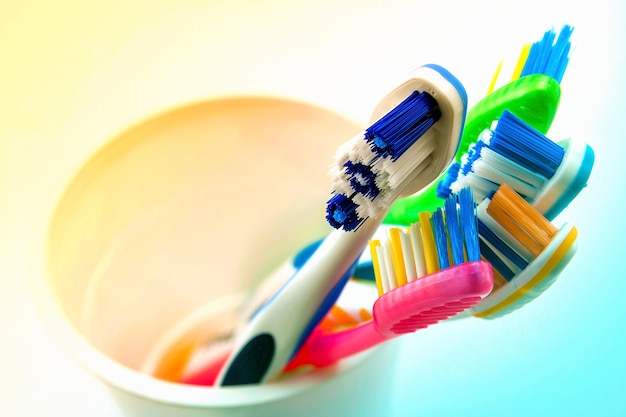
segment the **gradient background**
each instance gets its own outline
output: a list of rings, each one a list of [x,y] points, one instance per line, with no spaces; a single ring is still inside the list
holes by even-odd
[[[148,115],[179,104],[210,97],[244,93],[271,94],[320,104],[365,124],[375,103],[397,79],[421,64],[433,61],[449,68],[465,85],[472,103],[483,96],[498,60],[515,58],[522,44],[539,39],[545,30],[573,24],[575,50],[564,80],[561,107],[549,135],[556,140],[570,136],[584,139],[594,147],[597,161],[587,189],[555,222],[569,221],[579,228],[579,251],[558,282],[538,300],[512,315],[495,321],[470,320],[438,326],[402,339],[394,396],[390,401],[394,416],[527,415],[626,416],[626,350],[623,300],[626,293],[624,196],[620,195],[624,178],[622,150],[626,126],[624,92],[626,7],[620,1],[528,1],[515,4],[498,1],[225,1],[68,1],[70,0],[3,2],[0,10],[0,295],[0,414],[15,416],[119,416],[104,389],[53,344],[37,319],[28,288],[29,256],[41,213],[47,213],[77,168],[112,135]],[[357,386],[348,400],[359,401]]]

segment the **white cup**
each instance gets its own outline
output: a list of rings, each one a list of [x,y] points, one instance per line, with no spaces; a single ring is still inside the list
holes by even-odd
[[[263,277],[302,247],[330,231],[324,220],[324,204],[331,190],[325,173],[336,147],[357,133],[360,127],[330,111],[304,103],[281,99],[257,97],[230,97],[191,104],[159,114],[121,133],[89,160],[71,181],[49,218],[42,272],[34,277],[37,302],[48,329],[70,355],[109,387],[113,396],[128,415],[163,416],[309,416],[384,415],[389,412],[394,343],[367,351],[328,369],[309,372],[265,385],[221,388],[191,386],[158,379],[142,371],[163,336],[208,305],[250,293]]]

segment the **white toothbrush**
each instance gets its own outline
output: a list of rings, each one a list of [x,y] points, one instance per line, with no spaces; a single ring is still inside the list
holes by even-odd
[[[431,183],[448,167],[456,153],[464,124],[467,102],[465,90],[459,81],[445,69],[436,65],[427,65],[419,68],[380,102],[374,114],[380,116],[379,120],[338,149],[331,172],[334,190],[327,209],[327,219],[336,230],[329,234],[308,261],[253,315],[248,324],[235,338],[235,348],[216,379],[216,385],[226,386],[259,383],[276,378],[294,355],[312,330],[323,317],[336,300],[368,242],[382,221],[393,202],[398,198],[413,194]]]

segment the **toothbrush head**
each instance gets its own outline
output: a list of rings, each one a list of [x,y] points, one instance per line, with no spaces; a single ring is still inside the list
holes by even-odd
[[[449,169],[445,177],[438,185],[438,196],[443,197],[464,187],[471,187],[479,201],[496,191],[501,184],[506,183],[550,220],[556,217],[585,187],[590,176],[594,161],[594,153],[592,148],[584,142],[567,139],[556,143],[526,123],[506,109],[493,127],[482,132],[478,140],[452,169]]]
[[[577,246],[577,229],[566,223],[560,229],[554,225],[505,183],[492,196],[481,203],[478,208],[479,229],[481,252],[485,259],[493,265],[496,281],[494,290],[482,301],[469,310],[472,315],[483,318],[497,318],[516,310],[534,299],[547,290],[555,281],[576,252]]]
[[[339,148],[335,156],[330,172],[334,192],[327,204],[327,220],[333,228],[354,231],[369,218],[377,218],[385,214],[393,202],[398,198],[415,193],[433,181],[448,165],[456,153],[464,122],[467,103],[466,93],[460,82],[444,69],[435,65],[427,65],[418,69],[409,80],[402,84],[383,99],[374,113],[382,116],[367,129]]]
[[[380,333],[388,336],[411,332],[446,319],[471,307],[480,301],[493,289],[493,274],[491,264],[480,259],[475,203],[470,189],[464,189],[446,199],[443,209],[439,209],[430,216],[424,215],[406,231],[395,228],[390,229],[390,237],[386,242],[372,241],[370,246],[380,296],[373,306],[373,316]]]
[[[392,290],[381,297],[373,304],[373,316],[378,330],[381,334],[391,337],[413,332],[449,318],[474,306],[490,293],[493,287],[493,271],[491,265],[485,261],[474,261],[435,272]]]

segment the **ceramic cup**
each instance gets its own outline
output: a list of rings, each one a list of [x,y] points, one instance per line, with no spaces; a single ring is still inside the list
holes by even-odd
[[[192,386],[156,378],[147,370],[157,350],[169,341],[173,331],[202,311],[212,311],[221,326],[228,328],[228,319],[265,276],[306,244],[330,232],[324,220],[324,206],[331,188],[325,173],[336,148],[359,131],[360,127],[331,111],[305,103],[268,97],[232,97],[194,103],[157,114],[119,134],[97,152],[70,181],[48,221],[43,271],[34,278],[38,304],[46,325],[68,354],[106,384],[119,405],[128,415],[163,416],[313,416],[384,415],[388,414],[394,343],[376,348],[324,370],[313,371],[263,385],[221,388]]]

